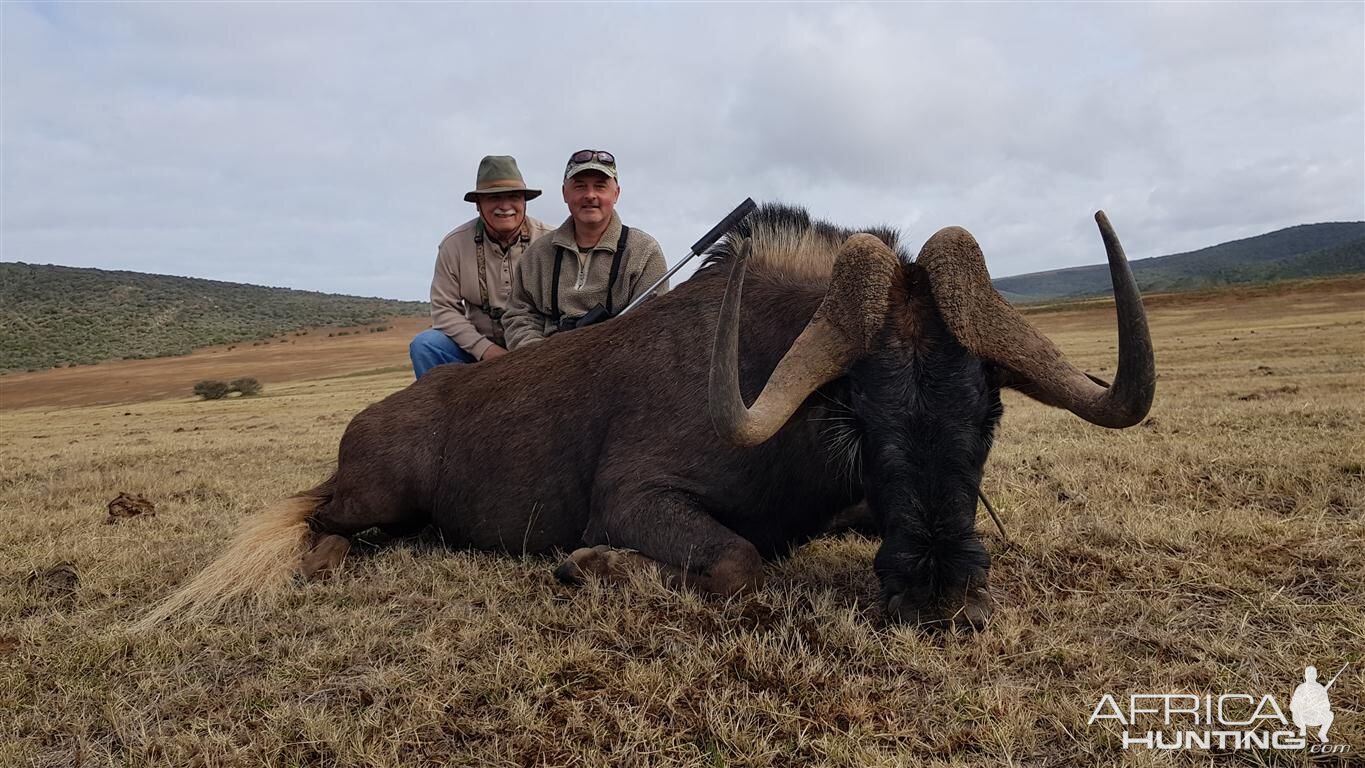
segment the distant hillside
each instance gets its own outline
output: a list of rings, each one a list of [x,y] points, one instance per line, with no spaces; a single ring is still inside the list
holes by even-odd
[[[130,272],[19,263],[0,263],[0,370],[23,370],[123,358],[147,358],[186,354],[196,347],[265,338],[305,327],[368,325],[393,316],[426,314],[428,307],[425,303],[354,297],[190,278]]]
[[[1174,292],[1206,289],[1222,285],[1324,276],[1365,271],[1365,221],[1301,225],[1250,238],[1233,241],[1189,252],[1131,261],[1134,274],[1143,292]],[[1108,294],[1111,288],[1107,264],[1100,264],[996,279],[993,284],[1012,302],[1025,303]]]

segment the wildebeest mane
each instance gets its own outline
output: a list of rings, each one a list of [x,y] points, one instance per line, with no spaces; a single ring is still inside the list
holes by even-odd
[[[750,273],[786,281],[827,284],[831,276],[835,254],[847,238],[856,232],[867,232],[882,240],[905,262],[910,256],[900,247],[898,234],[888,227],[878,226],[857,230],[843,228],[822,220],[812,218],[804,208],[776,203],[765,203],[741,221],[709,251],[701,269],[729,263],[743,238],[751,238],[753,248],[749,266]]]

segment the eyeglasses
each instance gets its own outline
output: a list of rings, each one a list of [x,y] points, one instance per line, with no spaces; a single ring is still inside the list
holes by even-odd
[[[610,152],[597,150],[591,150],[585,149],[574,153],[570,158],[569,165],[595,161],[611,166],[615,165],[615,158]]]

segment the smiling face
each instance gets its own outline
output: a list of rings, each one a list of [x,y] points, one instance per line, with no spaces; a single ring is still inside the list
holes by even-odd
[[[479,195],[476,204],[481,218],[490,235],[500,241],[506,241],[520,230],[525,218],[526,201],[524,191]]]
[[[616,180],[597,170],[585,170],[567,179],[563,186],[563,198],[576,225],[592,230],[602,227],[610,220],[620,193],[620,187]]]

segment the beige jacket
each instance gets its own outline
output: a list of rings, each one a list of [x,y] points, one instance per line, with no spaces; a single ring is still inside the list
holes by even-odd
[[[613,211],[612,220],[598,244],[584,253],[578,251],[571,217],[550,235],[533,242],[514,272],[511,301],[503,320],[509,350],[537,342],[556,332],[558,325],[552,302],[555,261],[561,247],[564,251],[559,284],[559,307],[564,317],[582,316],[599,303],[606,304],[611,267],[622,226],[619,216]],[[626,258],[622,263],[612,294],[612,312],[617,315],[633,300],[667,272],[667,267],[663,252],[655,238],[631,226],[626,243]],[[669,288],[665,282],[655,293],[663,293]]]
[[[451,231],[439,245],[431,291],[432,326],[450,337],[457,345],[477,358],[481,358],[499,334],[498,324],[483,307],[479,280],[476,235],[481,229],[481,219],[476,218]],[[523,223],[522,237],[506,248],[490,237],[483,237],[487,294],[489,309],[500,311],[507,309],[515,266],[532,242],[554,230],[528,215]]]

